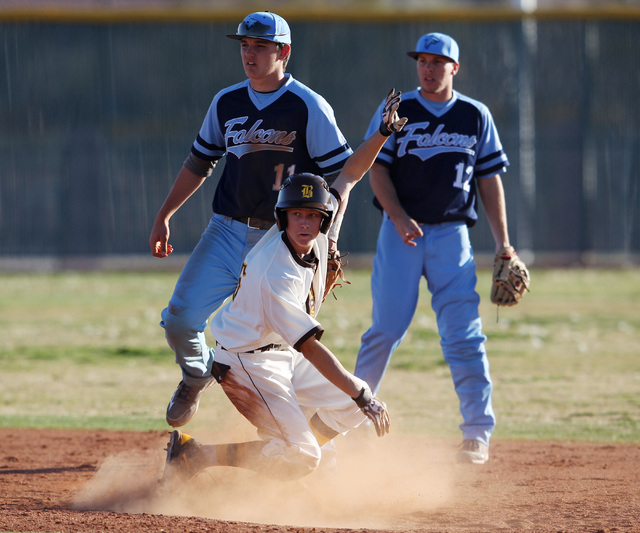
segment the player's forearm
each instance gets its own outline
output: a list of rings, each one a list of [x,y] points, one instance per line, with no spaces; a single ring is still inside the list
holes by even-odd
[[[370,183],[376,197],[389,217],[393,220],[405,214],[405,211],[401,204],[394,186],[392,182],[387,168],[376,163],[372,168],[370,174]]]
[[[183,166],[180,171],[171,189],[162,206],[159,210],[156,216],[156,221],[167,221],[205,181],[206,177],[199,176]]]
[[[338,177],[332,187],[336,189],[343,200],[347,199],[351,190],[355,185],[371,167],[385,142],[388,138],[376,131],[365,140],[354,152],[348,159]]]
[[[337,181],[338,187],[334,186],[342,196],[346,198],[350,190],[363,176],[371,167],[384,144],[388,140],[390,135],[401,131],[407,121],[407,117],[399,118],[397,112],[401,100],[400,93],[392,89],[385,100],[382,110],[382,121],[378,130],[374,131],[358,148],[348,159]]]
[[[316,339],[312,337],[303,344],[300,348],[303,354],[326,379],[346,394],[353,398],[357,397],[366,383],[361,380],[346,370],[332,352]]]
[[[477,179],[478,192],[495,242],[496,252],[502,248],[510,246],[507,221],[505,196],[501,178],[497,175],[490,178]]]

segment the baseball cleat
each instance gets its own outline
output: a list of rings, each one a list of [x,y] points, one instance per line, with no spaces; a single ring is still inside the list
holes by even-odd
[[[184,381],[181,380],[168,405],[166,413],[166,420],[169,425],[173,427],[180,427],[189,422],[196,413],[198,409],[201,396],[206,389],[212,382],[212,380],[199,387],[187,385]]]
[[[461,449],[457,452],[456,459],[458,463],[485,464],[489,459],[489,447],[478,440],[467,439],[463,441]]]
[[[167,452],[164,477],[165,480],[169,475],[176,473],[180,478],[187,479],[193,477],[207,467],[206,457],[202,448],[203,445],[192,437],[178,430],[173,430],[166,451]]]

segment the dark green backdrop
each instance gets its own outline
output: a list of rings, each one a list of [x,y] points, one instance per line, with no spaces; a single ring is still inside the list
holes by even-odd
[[[504,178],[512,242],[519,248],[559,262],[580,262],[594,253],[631,260],[640,252],[640,196],[636,169],[640,167],[638,91],[640,87],[640,20],[601,20],[596,18],[518,19],[449,21],[431,23],[427,20],[381,22],[292,21],[293,52],[288,71],[325,97],[333,106],[340,126],[352,145],[359,145],[374,109],[392,86],[406,91],[416,87],[415,62],[405,55],[422,33],[438,30],[455,36],[461,47],[461,68],[454,88],[490,106],[512,165]],[[177,174],[215,91],[243,79],[237,42],[224,38],[237,27],[238,19],[209,22],[0,22],[0,225],[0,256],[52,256],[148,253],[147,237],[155,214]],[[371,203],[371,189],[366,178],[355,190],[341,236],[341,249],[356,253],[373,253],[380,216]],[[178,251],[188,254],[206,225],[218,171],[174,218],[172,241]],[[472,231],[475,251],[491,253],[494,246],[485,220]]]

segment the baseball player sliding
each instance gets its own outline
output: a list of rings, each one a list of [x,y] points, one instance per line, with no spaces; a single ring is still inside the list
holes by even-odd
[[[392,91],[387,98],[380,127],[348,159],[331,190],[321,177],[309,173],[295,174],[284,181],[274,210],[277,225],[270,229],[247,256],[233,297],[212,319],[211,330],[217,342],[211,375],[218,381],[233,404],[257,429],[260,440],[240,443],[205,445],[177,429],[172,432],[167,451],[165,475],[193,476],[209,466],[235,466],[286,479],[300,478],[314,471],[320,463],[322,446],[338,435],[358,426],[367,419],[371,420],[379,437],[389,432],[389,416],[385,404],[373,395],[367,383],[347,371],[332,352],[320,342],[324,330],[317,319],[325,287],[329,239],[337,241],[339,228],[334,215],[343,215],[351,189],[370,167],[388,135],[401,130],[406,121],[396,114],[401,95]]]

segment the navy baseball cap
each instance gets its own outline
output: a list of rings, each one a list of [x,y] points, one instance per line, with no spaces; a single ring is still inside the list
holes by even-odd
[[[256,38],[286,44],[291,44],[291,36],[290,29],[286,21],[277,14],[266,11],[253,13],[249,15],[240,23],[236,34],[227,35],[230,39],[240,40],[245,37]]]
[[[406,52],[410,57],[417,59],[419,54],[424,53],[437,54],[452,59],[455,63],[459,63],[459,48],[457,42],[449,36],[441,33],[428,33],[419,38],[414,51]]]

